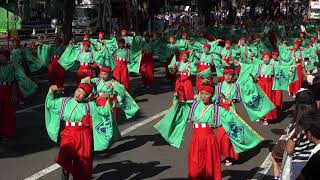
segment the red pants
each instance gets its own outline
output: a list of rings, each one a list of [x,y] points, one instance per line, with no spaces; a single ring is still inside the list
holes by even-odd
[[[198,129],[194,128],[192,133],[192,137],[189,145],[188,164],[188,179],[195,180],[221,180],[221,167],[219,150],[217,141],[212,128],[199,128]]]
[[[258,81],[258,84],[259,86],[270,100],[271,100],[273,104],[275,104],[274,99],[275,99],[274,97],[275,95],[273,89],[272,91],[273,79],[274,81],[273,77],[271,78],[260,77]],[[275,109],[268,113],[265,117],[265,119],[271,120],[273,119],[277,119],[277,110],[275,107]]]
[[[140,68],[140,72],[142,77],[143,84],[146,86],[152,86],[154,81],[154,68],[152,56],[152,53],[143,53],[142,55],[142,59]]]
[[[127,63],[123,61],[117,61],[117,64],[113,72],[114,79],[115,78],[119,83],[123,84],[126,90],[129,91],[130,86],[129,79],[130,81],[129,76],[129,74],[127,66]]]
[[[12,137],[16,135],[16,108],[14,104],[12,102],[12,95],[13,97],[12,89],[13,89],[15,85],[0,85],[0,125],[0,137],[4,137],[8,138]]]
[[[81,65],[80,66],[77,73],[78,83],[81,82],[82,79],[88,77],[88,76],[92,78],[93,76],[92,71],[90,67],[91,66],[87,66]]]
[[[274,97],[274,101],[275,105],[277,108],[281,108],[283,99],[282,91],[280,90],[275,90],[277,91],[273,91]]]
[[[192,87],[192,83],[190,77],[191,76],[185,75],[180,75],[180,77],[176,80],[175,91],[178,92],[180,101],[182,101],[193,100],[194,98],[193,90]]]
[[[49,77],[48,77],[50,85],[57,85],[59,87],[63,87],[64,83],[65,70],[58,62],[59,58],[55,56],[51,58],[51,63],[49,64],[48,71]]]
[[[289,93],[292,93],[294,95],[299,91],[301,87],[304,80],[304,78],[302,70],[303,69],[300,62],[295,62],[297,66],[296,68],[298,76],[298,80],[295,82],[291,84],[289,84],[289,88],[288,89]]]
[[[197,76],[196,77],[196,89],[199,91],[202,84],[202,81],[203,79]],[[210,66],[206,65],[197,64],[198,72],[199,73],[207,69],[208,68],[210,68]],[[209,80],[212,80],[212,78],[209,78]]]
[[[93,160],[92,145],[92,133],[90,127],[86,126],[77,127],[67,126],[60,134],[61,138],[59,154],[55,161],[60,165],[61,165],[63,169],[72,174],[74,180],[90,180],[92,176],[92,164]]]
[[[229,159],[236,160],[238,160],[239,156],[234,149],[231,142],[229,137],[224,128],[223,127],[219,127],[218,129],[217,127],[217,139],[218,145],[220,152],[221,155]]]
[[[173,57],[174,56],[171,56],[167,58],[165,66],[165,76],[167,80],[169,80],[173,81],[174,79],[174,75],[170,73],[169,68],[168,70],[168,65],[169,65]]]
[[[99,98],[99,96],[96,100],[96,104],[99,106],[105,106],[107,99],[105,98]],[[116,119],[117,111],[116,107],[113,107],[112,110],[115,121]],[[116,96],[113,100],[114,103],[117,103],[118,102]]]

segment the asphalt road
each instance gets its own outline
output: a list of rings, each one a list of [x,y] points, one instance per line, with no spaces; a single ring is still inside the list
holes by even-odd
[[[130,120],[125,120],[121,117],[117,120],[121,131],[131,128],[147,119],[151,121],[124,135],[120,141],[113,145],[111,149],[105,154],[96,154],[94,160],[93,173],[94,179],[105,179],[120,180],[124,179],[139,180],[139,179],[170,180],[187,179],[187,166],[188,144],[191,137],[191,129],[189,124],[187,129],[180,149],[176,149],[167,145],[167,144],[155,130],[153,126],[160,118],[151,119],[149,118],[169,108],[172,102],[173,86],[164,79],[164,73],[163,68],[156,68],[156,84],[152,89],[148,90],[141,88],[141,81],[139,76],[132,77],[132,93],[141,110],[137,116]],[[17,137],[5,144],[1,143],[2,152],[0,152],[0,167],[1,171],[0,176],[0,180],[17,180],[24,179],[54,164],[53,160],[58,152],[58,146],[49,140],[44,124],[44,109],[43,105],[48,87],[47,75],[44,72],[37,75],[32,75],[32,79],[40,86],[38,93],[26,99],[24,104],[18,106],[17,115]],[[225,167],[222,163],[222,173],[223,179],[251,179],[259,171],[263,170],[260,166],[265,160],[275,142],[279,139],[280,135],[275,133],[278,129],[285,129],[291,120],[293,111],[291,103],[292,99],[285,95],[284,110],[279,121],[266,127],[262,125],[262,122],[248,122],[252,127],[265,138],[265,141],[255,148],[242,154],[239,160],[232,167]],[[68,72],[66,80],[66,93],[71,95],[75,88],[75,72]],[[56,180],[60,178],[60,168],[45,174],[39,179],[50,180]],[[241,105],[237,108],[240,115],[246,120],[249,120]],[[272,168],[271,168],[263,179],[272,179]]]

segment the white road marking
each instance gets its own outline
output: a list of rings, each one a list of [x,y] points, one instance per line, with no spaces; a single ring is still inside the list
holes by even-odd
[[[122,136],[127,134],[146,124],[152,122],[152,121],[157,119],[162,116],[168,111],[166,110],[163,111],[148,118],[126,129],[120,132]],[[54,164],[36,173],[31,176],[24,179],[25,180],[35,180],[40,178],[60,168],[60,165],[56,164]]]
[[[272,159],[271,161],[272,156],[271,152],[270,152],[264,161],[259,168],[259,169],[256,173],[251,179],[252,180],[262,180],[264,177],[268,172],[272,165]],[[281,140],[283,140],[287,138],[287,136],[286,135],[282,135],[279,139],[278,141]]]
[[[21,110],[16,111],[16,115],[17,114],[30,111],[30,110],[38,108],[44,106],[44,102],[43,104],[40,104],[32,106],[29,107]]]
[[[27,178],[24,179],[27,180],[33,180],[38,179],[43,176],[49,173],[58,169],[59,167],[60,169],[60,165],[56,164],[55,164],[51,165],[52,166],[46,168],[31,176]]]

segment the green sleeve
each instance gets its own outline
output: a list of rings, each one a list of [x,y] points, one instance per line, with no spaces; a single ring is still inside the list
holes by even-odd
[[[94,140],[93,147],[94,151],[101,151],[107,149],[115,142],[122,137],[121,136],[121,135],[117,125],[114,120],[113,114],[110,106],[107,102],[104,107],[98,107],[95,102],[90,102],[90,106],[92,110],[91,115],[92,113],[92,118],[93,142]]]
[[[43,65],[41,61],[33,56],[30,50],[25,48],[23,51],[24,57],[28,67],[30,71],[30,72],[34,72],[40,69],[42,66]]]
[[[55,99],[54,97],[54,93],[52,92],[48,92],[45,102],[45,123],[48,135],[52,141],[57,142],[58,140],[60,125],[60,115],[62,103],[63,98]]]
[[[40,44],[37,49],[37,54],[38,58],[42,63],[45,67],[49,67],[48,66],[50,59],[50,51],[52,47],[52,45],[50,44]]]
[[[137,104],[127,91],[125,89],[123,85],[115,81],[113,88],[117,96],[117,101],[118,99],[119,104],[122,108],[125,113],[127,119],[129,119],[131,118],[138,112],[139,108]]]
[[[66,70],[67,70],[72,67],[75,63],[75,62],[77,59],[80,51],[79,50],[79,46],[75,45],[69,45],[61,56],[59,60],[59,64]]]
[[[117,41],[115,37],[113,37],[110,39],[105,40],[107,48],[108,48],[111,54],[113,54],[114,53],[117,48],[118,50],[118,46]]]
[[[190,74],[195,75],[197,74],[197,67],[194,63],[190,63]]]
[[[175,63],[176,65],[177,59],[176,61],[176,56],[174,55],[169,65],[168,64],[168,68],[170,71]]]
[[[13,64],[15,71],[15,78],[17,81],[22,92],[24,97],[27,97],[36,92],[36,91],[38,87],[36,83],[35,83],[25,75],[23,68],[19,65],[17,64]]]

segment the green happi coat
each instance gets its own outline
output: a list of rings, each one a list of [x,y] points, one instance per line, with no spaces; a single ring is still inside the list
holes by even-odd
[[[113,137],[113,116],[110,105],[107,102],[104,107],[96,105],[95,102],[91,102],[85,103],[80,103],[76,102],[73,98],[56,98],[54,92],[48,92],[45,103],[45,118],[46,128],[49,136],[52,141],[57,142],[60,130],[60,121],[78,122],[82,121],[83,116],[90,114],[92,121],[94,151],[101,151],[107,149]],[[64,102],[65,104],[64,109],[63,106]]]
[[[205,106],[201,101],[197,101],[175,102],[167,112],[163,119],[160,120],[154,127],[171,146],[178,148],[180,147],[183,137],[186,125],[188,120],[193,123],[207,123],[210,127],[214,128],[222,125],[223,128],[225,128],[237,153],[241,153],[254,147],[258,144],[263,140],[249,125],[237,115],[235,111],[231,110],[226,117],[222,124],[217,124],[215,120],[215,109],[213,104],[207,107],[207,111],[204,112]],[[204,114],[201,116],[199,115]]]
[[[266,43],[263,43],[263,41],[259,39],[258,41],[257,39],[257,41],[250,44],[251,49],[256,58],[257,58],[261,59],[262,57],[262,53],[265,52],[270,52],[269,48],[264,44]]]
[[[254,63],[254,59],[255,59],[254,57],[256,56],[254,52],[252,51],[250,47],[245,44],[246,45],[239,45],[239,54],[240,52],[239,57],[239,62],[244,63],[250,64]]]
[[[123,39],[125,40],[125,44],[131,46],[133,42],[134,37],[132,36],[124,36]]]
[[[234,103],[239,103],[241,100],[240,87],[238,83],[232,83],[228,84],[225,80],[224,82],[218,84],[215,88],[215,93],[212,99],[215,104],[215,124],[218,126],[222,125],[222,126],[228,134],[229,137],[237,153],[240,153],[252,148],[262,142],[263,138],[255,131],[237,114],[235,105]],[[231,100],[234,102],[231,106],[230,109],[226,109],[220,104],[223,103],[223,99],[226,100]]]
[[[174,56],[171,62],[168,66],[169,70],[172,70],[174,63],[176,67],[178,73],[190,73],[191,75],[195,75],[197,72],[197,68],[195,64],[189,61],[184,62],[180,61],[176,61],[176,57]]]
[[[227,67],[232,65],[233,64],[234,64],[232,60],[231,60],[232,58],[237,59],[239,54],[239,52],[238,50],[231,47],[229,48],[231,49],[227,49],[224,47],[217,46],[213,51],[219,55],[219,58],[214,61],[215,62],[216,72],[218,77],[223,76],[223,70]],[[225,58],[229,58],[229,64],[224,60]]]
[[[75,65],[76,62],[82,63],[86,63],[91,64],[95,62],[101,67],[103,65],[108,63],[105,63],[105,51],[99,51],[94,49],[96,48],[91,47],[89,51],[84,51],[81,47],[80,45],[70,44],[61,56],[59,60],[59,64],[66,70],[70,69],[71,67]]]
[[[21,65],[25,62],[30,72],[34,72],[40,69],[43,65],[43,63],[38,59],[33,56],[31,51],[29,49],[25,48],[16,48],[11,50],[10,58],[10,62],[11,61],[14,63]]]
[[[37,53],[38,59],[42,62],[43,66],[48,67],[50,61],[53,56],[61,57],[62,53],[63,54],[65,47],[63,46],[57,46],[53,44],[41,44],[38,46]]]
[[[18,64],[12,62],[6,64],[0,65],[0,82],[17,82],[20,89],[24,97],[27,97],[36,92],[36,91],[38,87],[33,81],[26,76],[22,67]],[[17,100],[17,91],[14,87],[13,91],[13,95],[15,100]]]
[[[156,42],[155,51],[157,52],[159,56],[159,60],[162,62],[166,62],[167,58],[168,58],[178,52],[185,49],[186,48],[186,44],[179,41],[175,41],[173,44],[169,43],[164,43],[159,40],[157,41]]]
[[[129,119],[131,118],[138,112],[139,108],[137,104],[127,91],[125,89],[123,85],[116,81],[117,80],[112,79],[108,81],[105,81],[99,78],[93,78],[92,80],[91,78],[91,83],[95,85],[94,86],[96,91],[96,93],[113,94],[115,95],[120,105],[124,111],[126,115],[126,118]]]
[[[254,121],[263,117],[270,112],[275,108],[274,104],[271,101],[265,94],[258,85],[254,83],[253,78],[253,77],[257,75],[258,71],[258,68],[259,64],[241,64],[241,69],[240,74],[237,80],[238,85],[239,83],[241,97],[243,104],[248,114],[251,121]]]
[[[118,50],[118,46],[117,41],[115,37],[110,37],[112,38],[108,39],[105,40],[107,48],[108,48],[111,54],[113,54],[113,53],[117,48]]]
[[[116,43],[116,48],[113,43],[112,45],[112,40],[111,42],[108,40],[92,39],[91,41],[93,46],[95,50],[100,51],[99,55],[97,56],[102,60],[96,62],[100,68],[102,66],[107,66],[111,67],[112,71],[115,68],[116,64],[116,62],[111,52],[113,52],[116,50],[117,46],[117,44]],[[110,45],[107,44],[110,42]]]
[[[212,76],[211,66],[212,67],[214,66],[214,59],[218,58],[217,55],[212,53],[208,54],[203,53],[198,56],[197,61],[194,61],[194,64],[205,63],[210,64],[210,67],[209,67],[206,69],[202,71],[197,73],[197,76],[203,79],[211,78]],[[195,59],[194,57],[193,59]]]

